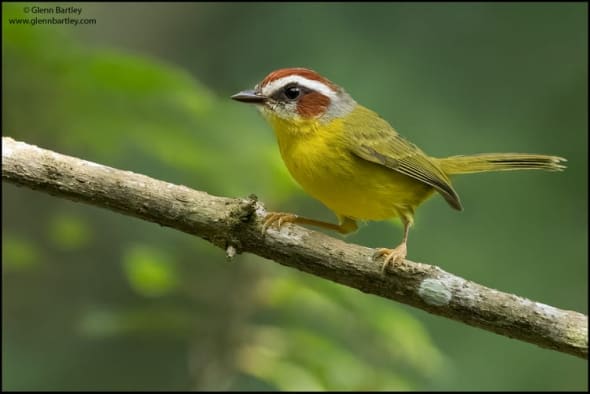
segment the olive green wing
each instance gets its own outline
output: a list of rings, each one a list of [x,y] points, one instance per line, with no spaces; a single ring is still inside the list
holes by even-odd
[[[351,144],[353,154],[365,160],[381,165],[431,186],[437,190],[454,209],[462,210],[462,206],[458,195],[451,185],[448,177],[422,150],[402,137],[384,120],[377,115],[366,109],[361,109],[369,112],[347,117],[356,121],[348,120],[345,129],[348,138],[354,138],[354,143]],[[358,107],[355,112],[359,111]]]

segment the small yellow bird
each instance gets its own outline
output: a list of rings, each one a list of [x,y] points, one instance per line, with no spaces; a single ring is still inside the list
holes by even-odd
[[[478,172],[535,169],[562,171],[564,158],[546,155],[511,153],[498,153],[432,158],[398,134],[391,125],[374,112],[358,104],[345,90],[314,71],[303,68],[284,68],[270,73],[252,90],[243,91],[232,96],[234,100],[255,104],[274,129],[282,157],[289,171],[303,189],[334,212],[340,221],[338,225],[285,213],[269,213],[265,219],[263,231],[276,222],[279,228],[286,222],[314,225],[346,234],[357,229],[356,220],[381,220],[399,217],[405,227],[402,243],[393,249],[378,249],[375,256],[384,258],[382,270],[390,263],[399,263],[406,257],[408,233],[417,207],[436,191],[456,210],[463,210],[458,196],[448,176]]]

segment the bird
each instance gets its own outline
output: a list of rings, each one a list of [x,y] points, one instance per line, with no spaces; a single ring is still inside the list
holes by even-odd
[[[557,156],[519,153],[492,153],[454,156],[441,158],[431,157],[403,137],[385,120],[375,112],[357,103],[343,88],[311,69],[300,67],[278,69],[270,73],[251,89],[242,91],[230,97],[234,100],[255,105],[274,130],[282,159],[293,178],[308,194],[321,202],[337,216],[338,224],[303,217],[293,213],[271,212],[264,217],[262,229],[264,234],[271,225],[279,228],[286,223],[310,225],[347,234],[357,230],[359,221],[375,221],[399,218],[403,226],[402,242],[394,248],[377,248],[374,254],[374,260],[382,259],[381,269],[384,273],[388,266],[400,264],[407,256],[408,233],[414,221],[416,208],[435,193],[441,195],[452,209],[463,210],[459,196],[449,179],[455,175],[493,171],[532,170],[563,171],[566,159]]]

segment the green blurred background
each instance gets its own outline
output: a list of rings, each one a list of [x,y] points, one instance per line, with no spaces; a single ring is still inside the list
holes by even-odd
[[[387,118],[401,134],[434,156],[503,151],[557,154],[569,159],[564,173],[522,172],[467,175],[454,180],[466,210],[458,214],[437,196],[420,208],[410,238],[409,259],[430,263],[484,285],[559,307],[587,313],[588,40],[587,4],[437,4],[421,3],[361,4],[156,4],[59,4],[82,8],[82,18],[96,18],[95,26],[9,25],[9,17],[48,17],[24,12],[24,7],[57,5],[2,3],[2,134],[63,153],[225,196],[244,197],[255,192],[269,209],[294,212],[332,221],[332,214],[295,185],[282,164],[271,130],[253,108],[228,100],[231,94],[252,86],[275,68],[299,66],[313,68],[346,88],[356,100]],[[3,389],[62,389],[399,390],[588,390],[586,361],[480,330],[307,275],[248,254],[226,262],[224,252],[199,239],[167,228],[3,183],[2,200],[3,321],[2,330]],[[369,223],[346,240],[372,247],[392,246],[402,237],[399,223]]]

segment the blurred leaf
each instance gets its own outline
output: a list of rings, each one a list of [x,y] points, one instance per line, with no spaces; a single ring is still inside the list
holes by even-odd
[[[354,387],[359,390],[389,390],[408,389],[411,385],[400,376],[384,368],[383,365],[395,365],[429,377],[440,376],[443,371],[443,358],[420,323],[413,317],[389,301],[365,296],[349,288],[295,272],[290,272],[261,281],[256,289],[261,301],[271,308],[278,325],[275,329],[255,330],[256,343],[262,348],[269,347],[280,357],[296,365],[305,365],[327,389],[341,389]],[[342,375],[341,368],[351,372]],[[360,342],[354,338],[366,338]]]
[[[40,252],[36,244],[24,238],[11,234],[4,234],[2,238],[2,261],[4,269],[15,270],[28,270],[38,265],[40,261]]]
[[[178,286],[179,280],[175,265],[171,257],[159,250],[148,246],[136,245],[127,249],[123,257],[123,262],[128,281],[136,292],[147,297],[158,297],[169,293],[175,290]]]
[[[126,310],[122,309],[115,310],[108,308],[91,308],[79,319],[78,328],[81,334],[91,337],[109,337],[125,335],[134,336],[163,336],[173,338],[186,338],[191,333],[194,322],[189,311],[168,305],[150,306]]]
[[[4,80],[3,96],[13,107],[5,121],[10,136],[40,143],[36,139],[51,135],[51,144],[58,143],[67,150],[90,151],[83,156],[117,166],[134,168],[155,177],[169,167],[174,170],[165,172],[193,187],[205,189],[213,193],[240,196],[256,193],[269,200],[275,198],[284,199],[296,188],[280,159],[271,130],[255,112],[254,108],[243,107],[225,97],[221,101],[186,71],[155,59],[109,49],[87,48],[69,37],[62,39],[63,30],[26,28],[10,25],[5,28],[4,71],[17,77]],[[12,7],[12,12],[16,12],[23,7]],[[156,168],[151,173],[145,168]],[[23,84],[19,76],[27,80]]]
[[[82,217],[65,214],[59,214],[52,217],[48,224],[48,235],[51,241],[61,248],[68,250],[86,247],[92,240],[93,236],[93,230]]]
[[[326,389],[322,383],[307,369],[291,362],[282,355],[282,349],[273,347],[272,344],[276,344],[277,340],[282,342],[287,338],[274,338],[274,341],[267,341],[271,338],[264,338],[260,343],[252,344],[240,348],[236,356],[236,362],[239,369],[244,373],[249,374],[274,385],[280,390],[286,391],[299,390],[310,390],[314,391]]]
[[[255,340],[242,348],[238,353],[237,363],[242,371],[277,385],[282,390],[370,390],[408,390],[410,384],[396,374],[368,364],[363,358],[326,336],[303,329],[293,329],[264,326],[251,327]],[[295,379],[285,376],[285,371],[296,371],[299,377]],[[306,375],[301,376],[304,370]]]

